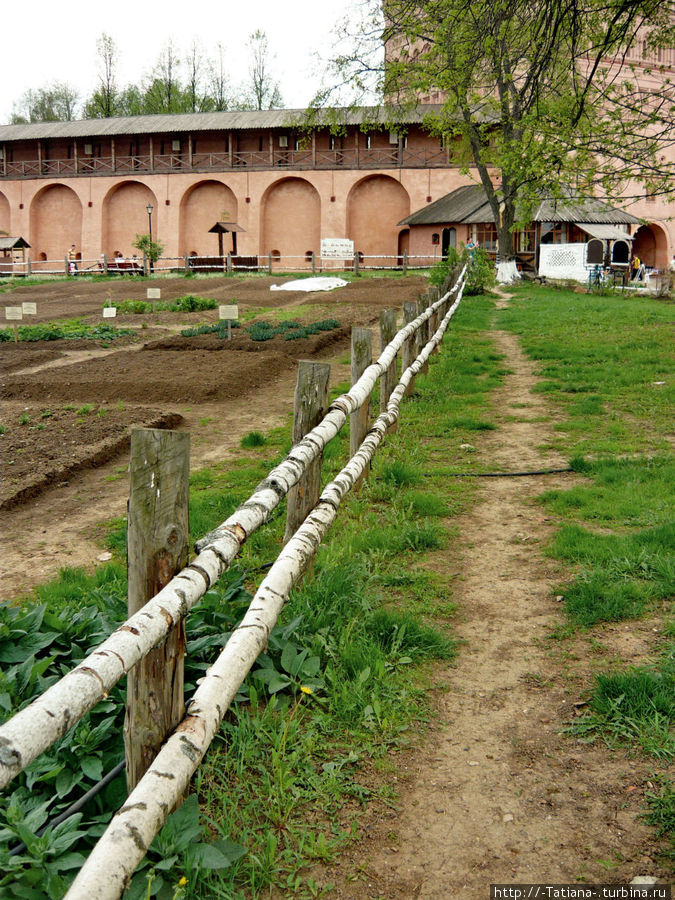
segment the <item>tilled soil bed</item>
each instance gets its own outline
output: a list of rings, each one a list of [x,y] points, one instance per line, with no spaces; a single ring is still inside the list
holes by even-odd
[[[145,407],[121,408],[87,405],[76,408],[72,405],[58,408],[33,405],[4,404],[0,422],[6,430],[0,438],[3,458],[3,477],[0,483],[0,508],[8,508],[29,498],[51,484],[62,482],[77,470],[102,464],[128,447],[131,427],[173,428],[181,423],[182,415]]]
[[[382,308],[402,307],[403,302],[416,299],[427,283],[419,276],[403,279],[367,278],[330,293],[270,291],[270,285],[289,279],[268,278],[240,279],[157,279],[165,301],[190,293],[238,306],[243,326],[234,330],[232,341],[221,340],[216,334],[183,337],[181,329],[218,322],[217,309],[190,313],[156,312],[147,316],[124,314],[109,322],[137,333],[104,345],[94,340],[44,341],[0,344],[3,377],[0,386],[3,409],[0,450],[5,461],[0,507],[18,503],[50,484],[60,483],[75,469],[102,464],[127,449],[130,426],[175,427],[189,408],[193,416],[201,404],[242,402],[253,390],[270,389],[291,377],[299,359],[333,356],[348,348],[351,326],[375,326]],[[96,283],[71,281],[22,287],[0,296],[0,306],[36,301],[39,314],[30,323],[79,317],[88,325],[100,322],[102,305],[110,300],[145,299],[146,281]],[[307,325],[328,318],[337,320],[340,327],[296,340],[284,340],[283,334],[266,341],[253,341],[244,328],[253,320],[279,321],[275,311],[283,311],[283,320],[292,318]]]

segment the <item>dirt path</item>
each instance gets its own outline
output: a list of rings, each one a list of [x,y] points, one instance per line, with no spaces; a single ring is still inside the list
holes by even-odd
[[[547,637],[562,618],[555,599],[556,567],[540,551],[553,526],[533,499],[546,488],[572,484],[570,475],[485,480],[480,501],[460,523],[462,557],[449,560],[439,554],[428,562],[437,571],[462,571],[462,578],[453,582],[460,611],[455,630],[462,643],[455,666],[437,671],[437,721],[417,756],[397,759],[398,810],[371,810],[363,828],[363,838],[322,881],[336,884],[334,896],[348,900],[446,900],[486,900],[491,883],[628,882],[635,874],[658,874],[658,865],[650,858],[651,834],[637,819],[642,790],[650,775],[645,766],[619,752],[583,745],[558,731],[573,717],[587,680],[589,645],[583,637],[562,647]],[[566,466],[566,460],[544,449],[552,429],[542,395],[530,392],[537,378],[513,336],[495,329],[493,336],[510,372],[494,403],[501,416],[500,427],[481,442],[477,452],[498,472]],[[650,623],[638,623],[627,633],[626,627],[608,628],[601,638],[625,657],[648,650]]]

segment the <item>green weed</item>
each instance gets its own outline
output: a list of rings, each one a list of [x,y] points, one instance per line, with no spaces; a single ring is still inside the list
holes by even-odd
[[[240,443],[241,447],[246,449],[264,446],[266,442],[264,434],[255,430],[250,432],[241,439]]]

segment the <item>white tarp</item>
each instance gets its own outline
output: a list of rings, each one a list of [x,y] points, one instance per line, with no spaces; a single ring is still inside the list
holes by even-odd
[[[586,243],[565,243],[563,244],[540,244],[540,257],[538,275],[556,279],[572,279],[583,283],[588,280],[588,271],[586,267]]]
[[[302,291],[306,292],[325,291],[330,291],[345,286],[349,283],[343,279],[336,277],[316,277],[296,280],[277,285],[270,285],[270,291]]]

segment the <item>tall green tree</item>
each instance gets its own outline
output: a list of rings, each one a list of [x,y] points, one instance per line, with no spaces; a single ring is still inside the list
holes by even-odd
[[[10,124],[19,124],[31,122],[70,121],[76,118],[79,94],[73,87],[64,82],[54,82],[53,84],[35,89],[30,89],[26,91],[18,102],[14,104]]]
[[[86,101],[83,112],[85,118],[106,118],[118,115],[122,112],[120,94],[116,81],[116,75],[119,53],[116,43],[112,37],[102,32],[96,44],[99,61],[98,86]]]
[[[278,108],[282,106],[283,102],[279,83],[273,75],[268,40],[266,33],[258,29],[250,35],[248,46],[250,54],[248,92],[250,96],[245,105],[258,110]]]
[[[181,68],[182,60],[178,49],[173,40],[169,40],[163,47],[155,64],[149,76],[144,83],[143,100],[143,112],[147,114],[166,113],[179,113],[189,111],[187,107],[189,103],[181,79]]]
[[[225,47],[219,42],[216,47],[216,57],[208,60],[207,67],[208,95],[210,99],[213,110],[220,111],[227,110],[233,101],[230,91],[228,78],[225,67]]]
[[[487,196],[497,228],[499,253],[506,276],[515,274],[513,232],[516,225],[527,221],[540,197],[561,198],[572,192],[576,198],[615,194],[629,177],[641,177],[664,190],[673,189],[673,166],[659,159],[665,142],[673,138],[674,86],[663,77],[657,91],[645,87],[627,62],[626,51],[639,37],[652,47],[673,43],[673,7],[658,0],[453,0],[385,0],[384,5],[373,0],[366,4],[372,28],[360,30],[366,41],[335,61],[344,79],[366,85],[371,74],[391,108],[392,125],[401,111],[423,99],[441,102],[426,116],[426,125],[455,150],[456,158],[466,170],[475,169]],[[372,54],[385,44],[384,60]]]

